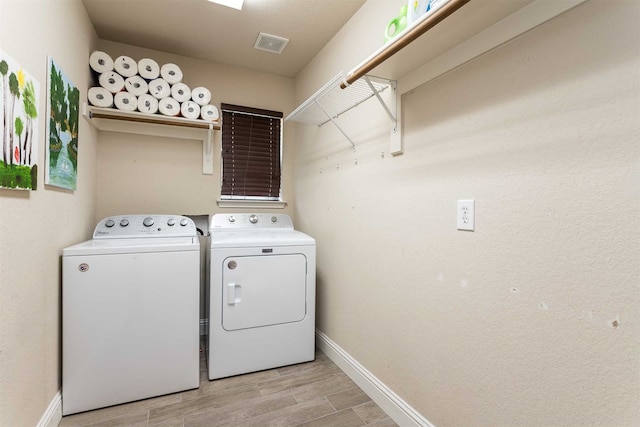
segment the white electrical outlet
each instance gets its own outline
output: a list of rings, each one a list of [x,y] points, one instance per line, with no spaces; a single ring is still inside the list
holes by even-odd
[[[474,207],[475,203],[474,200],[457,200],[457,230],[465,230],[474,231],[475,225],[475,211]]]

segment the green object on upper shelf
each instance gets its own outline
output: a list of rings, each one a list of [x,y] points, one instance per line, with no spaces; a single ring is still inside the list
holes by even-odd
[[[400,9],[400,15],[392,19],[388,24],[385,30],[385,35],[384,39],[385,43],[393,39],[407,27],[407,5],[403,5]]]

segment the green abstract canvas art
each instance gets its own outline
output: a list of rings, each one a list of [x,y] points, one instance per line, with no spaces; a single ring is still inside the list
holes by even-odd
[[[48,115],[46,160],[45,165],[45,184],[52,185],[71,190],[76,190],[78,159],[78,131],[79,109],[79,90],[70,80],[52,58],[48,58],[48,84],[47,111]]]
[[[38,109],[39,83],[16,62],[0,49],[0,110],[1,114],[0,125],[0,132],[2,136],[2,152],[0,156],[0,188],[5,188],[23,190],[35,190],[37,186],[38,134]]]

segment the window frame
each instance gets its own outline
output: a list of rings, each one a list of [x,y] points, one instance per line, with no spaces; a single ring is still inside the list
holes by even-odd
[[[283,158],[284,126],[283,113],[278,111],[266,110],[250,107],[222,103],[221,108],[222,124],[221,141],[220,172],[220,196],[218,202],[219,207],[231,207],[262,206],[266,208],[282,208],[287,205],[283,198]],[[278,196],[262,196],[223,194],[223,190],[225,187],[224,179],[225,147],[225,122],[224,117],[229,113],[234,114],[238,114],[279,120],[279,152],[277,157],[279,164],[279,183]]]

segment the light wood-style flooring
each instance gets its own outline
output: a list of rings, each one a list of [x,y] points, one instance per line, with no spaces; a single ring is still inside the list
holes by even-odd
[[[149,427],[153,426],[174,427],[242,427],[293,426],[316,427],[391,427],[397,425],[324,354],[317,350],[316,361],[218,380],[208,381],[205,358],[201,357],[201,377],[199,389],[192,390],[63,417],[59,427],[83,426],[101,427]]]

